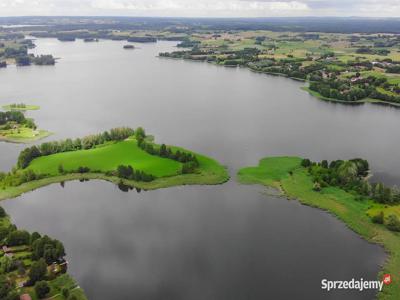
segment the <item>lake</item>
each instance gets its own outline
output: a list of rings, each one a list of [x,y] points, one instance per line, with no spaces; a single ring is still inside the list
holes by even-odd
[[[216,299],[374,299],[374,292],[325,292],[321,290],[321,279],[344,280],[359,279],[374,280],[385,258],[384,249],[366,242],[329,214],[282,198],[265,194],[263,187],[239,185],[234,181],[235,173],[240,167],[257,164],[258,159],[272,155],[298,155],[317,160],[361,157],[369,160],[377,178],[388,178],[391,184],[400,183],[400,141],[396,135],[400,126],[399,109],[374,105],[348,106],[319,101],[300,89],[303,83],[284,78],[254,73],[245,69],[220,67],[205,63],[165,59],[156,57],[159,52],[172,51],[177,43],[135,44],[136,49],[128,51],[122,48],[126,42],[102,41],[98,43],[60,42],[54,39],[38,39],[32,53],[53,55],[60,58],[55,66],[10,67],[0,70],[0,104],[19,102],[38,104],[42,109],[29,113],[40,127],[56,133],[47,140],[81,136],[120,126],[142,126],[160,142],[181,146],[216,158],[229,168],[233,180],[221,186],[186,186],[139,193],[135,191],[123,192],[110,183],[96,181],[55,184],[2,203],[18,226],[48,234],[64,242],[69,260],[69,270],[85,290],[90,299],[103,300],[112,298],[193,300]],[[0,168],[7,171],[15,164],[16,158],[23,145],[0,143]]]

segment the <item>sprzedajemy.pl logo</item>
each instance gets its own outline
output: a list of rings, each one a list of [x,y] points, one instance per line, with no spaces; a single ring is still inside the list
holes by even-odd
[[[321,289],[329,291],[337,289],[352,290],[356,290],[360,291],[372,289],[382,291],[384,285],[388,285],[392,283],[392,278],[390,274],[385,274],[382,279],[382,281],[374,280],[376,281],[367,281],[362,278],[358,280],[354,279],[354,278],[348,281],[344,281],[336,280],[334,281],[326,279],[321,280]]]

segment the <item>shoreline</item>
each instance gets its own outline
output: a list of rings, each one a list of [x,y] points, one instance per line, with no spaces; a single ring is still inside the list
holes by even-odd
[[[389,106],[396,108],[400,108],[400,103],[396,103],[380,100],[379,99],[367,98],[355,101],[348,101],[331,98],[328,98],[321,95],[317,92],[310,89],[306,86],[305,86],[301,88],[301,89],[307,92],[312,96],[321,100],[329,102],[345,104],[346,105],[361,105],[367,103],[380,105]]]
[[[29,182],[13,187],[9,187],[0,191],[0,201],[15,198],[24,194],[52,184],[70,181],[81,180],[104,180],[118,185],[122,183],[124,185],[145,190],[152,190],[177,186],[192,185],[218,185],[227,182],[230,178],[226,168],[220,165],[220,170],[217,172],[207,172],[206,170],[202,170],[198,173],[192,174],[179,175],[168,177],[158,178],[150,182],[137,181],[124,179],[114,176],[108,176],[102,173],[74,173],[49,177]]]
[[[377,275],[377,279],[381,280],[383,274],[390,274],[397,277],[400,269],[400,243],[399,234],[388,230],[383,225],[373,224],[367,213],[366,208],[370,203],[365,203],[355,202],[355,199],[347,199],[353,196],[342,190],[340,190],[344,199],[337,198],[333,193],[335,188],[326,188],[321,192],[315,192],[311,190],[312,185],[307,187],[310,178],[303,167],[298,166],[290,171],[293,174],[288,173],[283,177],[277,180],[269,178],[258,178],[252,175],[246,176],[241,172],[249,168],[242,168],[237,172],[237,181],[242,184],[256,184],[276,189],[283,196],[289,200],[295,200],[304,205],[318,209],[330,214],[339,220],[348,228],[369,243],[373,244],[380,245],[386,253],[386,257]],[[377,293],[376,298],[381,300],[400,299],[400,281],[395,281],[390,285],[386,286],[382,291]],[[260,168],[260,164],[259,166],[250,168]],[[365,209],[359,209],[363,206]]]
[[[306,85],[300,88],[308,93],[312,96],[316,98],[327,102],[338,103],[346,105],[361,105],[367,103],[393,107],[396,108],[400,108],[400,103],[389,102],[377,99],[367,98],[355,101],[348,101],[337,99],[324,97],[317,92],[309,89]],[[232,68],[241,68],[250,70],[252,72],[260,74],[266,74],[268,75],[282,77],[296,81],[305,83],[309,81],[306,79],[291,77],[285,74],[281,73],[267,72],[256,70],[246,65],[240,65],[230,66],[220,65],[213,62],[214,61],[199,60],[187,58],[170,57],[164,56],[155,56],[158,58],[165,58],[169,59],[178,60],[198,62],[208,63],[213,65]]]

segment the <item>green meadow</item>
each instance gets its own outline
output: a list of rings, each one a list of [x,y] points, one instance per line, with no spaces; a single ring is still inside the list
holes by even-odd
[[[131,139],[120,142],[103,145],[94,149],[66,152],[40,157],[32,161],[28,168],[39,174],[59,175],[58,169],[61,164],[66,171],[72,171],[76,170],[80,167],[87,167],[94,171],[99,171],[103,173],[110,171],[116,170],[119,165],[130,165],[135,169],[143,171],[152,174],[157,177],[173,176],[178,174],[182,167],[182,164],[173,160],[149,154],[138,147],[135,139]]]
[[[314,183],[312,178],[304,167],[300,165],[302,159],[298,157],[269,157],[261,160],[259,165],[255,167],[249,167],[239,170],[238,175],[238,179],[241,183],[248,184],[260,184],[271,187],[278,188],[286,197],[299,200],[303,204],[319,208],[331,213],[346,224],[348,227],[369,241],[383,245],[389,255],[378,277],[379,281],[384,273],[392,274],[395,279],[390,285],[384,287],[383,291],[378,294],[378,299],[400,299],[400,282],[397,277],[400,272],[400,235],[387,229],[382,225],[372,223],[369,214],[375,213],[381,210],[383,206],[375,205],[371,200],[363,201],[357,200],[357,195],[349,193],[337,187],[331,186],[323,189],[319,192],[313,190]],[[398,207],[385,208],[398,212]]]
[[[1,107],[5,110],[17,110],[21,111],[34,110],[39,110],[40,108],[41,107],[37,105],[33,105],[17,104],[7,104],[9,105],[4,105]]]

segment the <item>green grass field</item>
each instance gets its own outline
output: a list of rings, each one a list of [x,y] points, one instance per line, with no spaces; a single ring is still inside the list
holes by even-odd
[[[32,161],[28,168],[39,174],[59,175],[58,166],[62,165],[65,171],[72,171],[76,170],[80,167],[88,167],[93,171],[99,171],[104,172],[116,170],[119,165],[131,165],[134,169],[143,171],[158,177],[174,176],[178,174],[182,167],[182,164],[174,160],[163,158],[149,154],[138,147],[136,140],[132,139],[103,146],[93,149],[67,152],[46,156],[40,157]]]
[[[389,256],[382,270],[377,276],[379,280],[384,273],[390,273],[394,278],[394,283],[384,287],[383,291],[378,294],[378,299],[391,300],[400,299],[400,282],[399,278],[400,268],[400,235],[386,229],[383,225],[373,224],[367,212],[371,213],[370,207],[374,207],[373,201],[357,201],[355,196],[337,187],[332,187],[324,188],[320,193],[313,190],[313,181],[306,169],[300,166],[301,159],[297,157],[269,157],[260,161],[260,165],[256,167],[250,167],[242,169],[238,172],[238,180],[243,183],[248,184],[261,184],[273,187],[279,187],[282,192],[289,198],[298,199],[301,203],[328,211],[344,222],[348,227],[366,239],[372,242],[378,243],[383,245]]]
[[[23,107],[12,107],[12,105],[10,104],[6,105],[3,105],[2,107],[3,109],[8,111],[11,110],[23,111],[32,110],[39,110],[40,108],[40,106],[36,105],[26,105]]]

